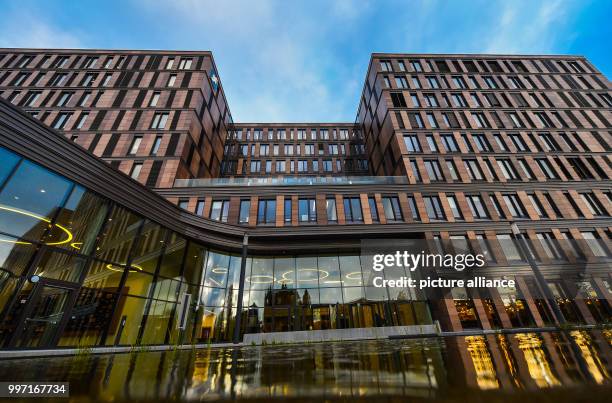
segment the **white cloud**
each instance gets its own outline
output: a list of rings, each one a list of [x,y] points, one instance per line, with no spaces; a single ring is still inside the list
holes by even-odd
[[[4,12],[3,18],[3,22],[0,26],[0,47],[53,48],[80,48],[84,47],[81,35],[54,27],[41,16],[26,12],[9,10]]]

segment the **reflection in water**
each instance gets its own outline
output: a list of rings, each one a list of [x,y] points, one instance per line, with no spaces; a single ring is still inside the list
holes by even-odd
[[[540,388],[576,386],[588,388],[589,396],[608,393],[610,385],[610,347],[602,332],[571,332],[591,376],[581,373],[574,360],[561,360],[558,343],[566,336],[531,334],[459,337],[443,339],[391,340],[232,348],[221,348],[160,352],[145,352],[95,356],[91,355],[0,362],[0,380],[23,381],[33,380],[70,381],[71,396],[96,398],[102,400],[141,399],[149,400],[172,399],[213,400],[259,398],[301,398],[307,401],[348,397],[352,399],[388,396],[408,397],[433,401],[460,396],[461,400],[487,389],[488,397],[499,392],[489,389],[498,389],[503,393],[527,389],[537,394]],[[571,379],[560,375],[574,371],[581,376]]]

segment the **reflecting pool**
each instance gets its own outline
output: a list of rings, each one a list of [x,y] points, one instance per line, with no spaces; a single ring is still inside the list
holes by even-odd
[[[611,391],[612,335],[609,331],[594,330],[565,333],[536,333],[401,340],[387,340],[286,345],[251,346],[236,348],[215,348],[159,352],[142,351],[115,355],[99,355],[83,354],[78,356],[0,361],[0,381],[70,381],[70,395],[76,401],[165,400],[242,400],[259,401],[280,400],[303,401],[367,401],[522,402],[609,401]]]

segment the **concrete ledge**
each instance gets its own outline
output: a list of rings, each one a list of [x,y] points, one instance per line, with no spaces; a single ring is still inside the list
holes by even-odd
[[[314,330],[249,334],[244,335],[243,345],[281,344],[325,342],[336,341],[358,340],[387,339],[393,337],[403,338],[412,337],[436,336],[439,332],[439,327],[437,323],[429,325],[396,326],[365,328]]]

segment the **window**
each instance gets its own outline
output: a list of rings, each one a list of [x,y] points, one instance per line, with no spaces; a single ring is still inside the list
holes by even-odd
[[[420,152],[422,151],[420,145],[417,135],[413,134],[409,134],[411,135],[404,135],[404,141],[408,152]]]
[[[599,237],[595,232],[585,231],[586,232],[581,232],[581,234],[592,253],[597,257],[606,257],[607,255],[605,246]]]
[[[505,217],[505,215],[496,197],[492,195],[489,196],[491,203],[492,204],[495,210],[495,211],[499,217],[499,218],[504,219]]]
[[[59,73],[57,74],[56,74],[51,82],[51,86],[62,86],[64,83],[67,77],[67,74],[65,73]]]
[[[132,143],[128,152],[129,155],[135,155],[137,152],[142,140],[142,136],[135,136],[133,139]]]
[[[106,69],[111,68],[113,60],[113,57],[108,57],[104,65],[105,70]]]
[[[453,160],[446,160],[446,165],[449,172],[452,180],[455,181],[459,180],[460,179],[458,174],[456,168],[455,164]]]
[[[544,145],[546,147],[544,147],[546,152],[553,151],[559,151],[560,149],[558,145],[554,139],[552,137],[550,133],[540,133],[539,135],[540,139]]]
[[[451,97],[455,106],[458,107],[467,107],[467,103],[466,103],[465,99],[462,94],[451,94]]]
[[[298,163],[298,172],[307,172],[308,170],[307,160],[299,160]]]
[[[284,222],[287,223],[291,223],[292,219],[292,201],[290,197],[285,197],[284,200]]]
[[[434,94],[424,94],[424,96],[426,103],[428,107],[438,107],[439,105],[437,100]]]
[[[344,200],[344,210],[346,222],[363,222],[363,218],[360,198],[354,197],[349,198],[345,197]]]
[[[539,158],[541,159],[536,159],[537,164],[548,179],[558,179],[558,176],[556,172],[550,165],[548,160],[547,159]]]
[[[269,154],[269,145],[265,144],[261,144],[260,146],[259,155],[262,156],[268,156]]]
[[[411,61],[409,62],[412,68],[415,72],[422,72],[422,67],[420,62],[418,61]]]
[[[81,84],[81,86],[84,86],[89,87],[93,85],[97,76],[97,74],[89,73],[85,75]]]
[[[510,213],[513,218],[528,218],[527,214],[524,208],[517,195],[511,194],[507,194],[502,196]]]
[[[441,134],[441,139],[446,151],[449,152],[458,152],[458,146],[453,135],[451,134]]]
[[[82,97],[80,102],[79,105],[79,106],[83,107],[88,105],[87,104],[91,96],[91,92],[85,92]]]
[[[407,105],[404,97],[402,93],[391,92],[391,98],[393,107],[407,107]]]
[[[112,74],[106,74],[104,79],[102,85],[103,86],[105,87],[109,85],[112,78]]]
[[[276,163],[276,172],[279,173],[284,173],[286,170],[286,162],[284,161],[277,160]]]
[[[449,195],[447,195],[447,201],[450,207],[450,209],[453,215],[454,219],[459,220],[463,220],[463,216],[456,200],[455,196]]]
[[[316,160],[312,160],[312,166],[313,172],[318,172],[319,170],[319,161],[315,159]]]
[[[54,129],[63,130],[67,122],[71,116],[73,114],[66,112],[60,112],[55,120],[55,121],[52,126]]]
[[[465,167],[468,173],[471,180],[482,180],[484,179],[482,173],[482,172],[477,162],[477,160],[470,159],[468,160],[464,160]]]
[[[337,222],[337,213],[336,202],[335,198],[327,198],[326,201],[326,213],[328,222],[332,223]]]
[[[437,128],[439,127],[437,122],[433,114],[431,113],[427,113],[426,115],[429,123],[432,128]]]
[[[80,116],[77,126],[77,127],[78,130],[82,129],[86,122],[89,115],[89,113],[85,112],[83,112]]]
[[[149,105],[150,107],[154,107],[157,106],[160,96],[160,92],[154,92],[151,98]]]
[[[62,92],[60,96],[57,101],[56,106],[64,106],[68,103],[71,98],[73,93],[69,92]]]
[[[250,163],[250,172],[253,173],[259,173],[261,169],[261,165],[260,161],[256,160],[252,160]]]
[[[203,216],[204,208],[205,203],[204,200],[198,200],[196,206],[196,215],[201,216]]]
[[[517,133],[510,133],[509,136],[514,145],[517,149],[518,151],[523,152],[527,151],[527,148],[521,136]]]
[[[488,122],[483,113],[478,112],[475,112],[471,113],[472,117],[476,123],[477,127],[480,128],[490,127]]]
[[[392,67],[391,61],[387,60],[381,60],[380,63],[381,71],[385,72],[389,72],[393,70]]]
[[[509,159],[498,159],[497,161],[498,165],[504,176],[507,180],[518,180],[519,178],[514,167]]]
[[[275,223],[276,215],[276,200],[273,199],[269,200],[259,200],[258,205],[258,209],[257,224],[271,224]]]
[[[186,70],[191,69],[192,61],[192,59],[190,58],[181,58],[179,66],[180,71],[181,70]]]
[[[22,85],[22,84],[29,75],[29,73],[19,73],[13,83],[14,86],[18,86]]]
[[[374,197],[368,197],[368,203],[372,220],[374,222],[379,222],[379,218],[377,208],[376,202]]]
[[[522,159],[517,159],[518,163],[520,167],[524,174],[525,178],[532,180],[534,179],[533,173],[527,163],[526,160]]]
[[[166,69],[172,69],[174,64],[175,59],[173,58],[169,58],[167,61],[166,65]]]
[[[57,56],[54,61],[54,62],[51,67],[54,68],[63,68],[67,62],[69,58],[68,56]]]
[[[298,204],[298,217],[300,222],[316,222],[317,218],[316,213],[316,206],[315,199],[299,199]]]
[[[486,76],[482,78],[489,89],[497,89],[498,87],[494,79],[490,76]]]
[[[410,163],[412,172],[416,182],[421,182],[422,180],[421,176],[420,171],[416,162],[417,161],[411,160]]]
[[[536,236],[540,242],[542,248],[548,257],[553,260],[564,260],[564,256],[560,249],[559,244],[552,234],[553,233],[545,232],[543,233],[537,233]]]
[[[467,195],[466,198],[472,214],[475,219],[488,219],[489,215],[483,202],[482,198],[478,195]]]
[[[476,93],[470,93],[472,101],[473,102],[475,106],[480,108],[483,106],[479,98]]]
[[[405,65],[403,61],[398,61],[397,64],[398,62],[399,70],[402,71],[406,71],[406,69]]]
[[[162,139],[162,137],[161,136],[157,136],[154,141],[153,145],[151,149],[151,155],[157,155]]]
[[[604,216],[606,215],[603,207],[596,197],[595,197],[594,193],[588,192],[590,193],[581,193],[580,195],[582,199],[586,205],[593,216]]]
[[[444,220],[446,219],[442,208],[440,200],[438,196],[426,196],[422,199],[424,199],[426,211],[430,220]]]
[[[408,83],[405,77],[403,76],[395,76],[395,80],[397,88],[406,89],[408,88]]]
[[[438,152],[437,146],[433,135],[427,135],[426,138],[430,151],[434,152]]]
[[[472,134],[472,138],[479,152],[491,152],[492,150],[490,144],[486,138],[487,137],[483,134]]]
[[[130,174],[131,178],[137,180],[140,174],[141,168],[142,170],[143,163],[134,163]]]
[[[420,217],[418,211],[415,200],[413,196],[408,196],[407,198],[409,207],[411,212],[411,216],[414,221],[420,221]]]
[[[210,215],[210,219],[223,222],[227,222],[228,217],[229,205],[229,200],[217,200],[213,201]]]
[[[272,165],[272,161],[270,160],[266,160],[265,163],[265,172],[267,173],[271,173]]]
[[[508,149],[500,134],[498,133],[493,134],[493,135],[496,142],[501,151],[504,152],[508,151]]]
[[[444,177],[440,168],[439,162],[436,160],[425,160],[424,162],[427,173],[429,178],[431,182],[439,181],[443,181]]]
[[[433,76],[427,76],[426,79],[428,83],[429,87],[429,88],[436,89],[440,88],[440,86],[437,78]]]
[[[523,124],[521,120],[518,117],[516,113],[508,113],[508,115],[513,124],[513,127],[518,128],[523,126]]]
[[[541,218],[547,218],[547,214],[542,205],[538,199],[535,194],[528,194],[528,198],[530,201],[537,215]]]
[[[507,234],[498,234],[497,237],[499,243],[501,247],[502,252],[508,261],[519,261],[523,260],[519,251],[514,242],[514,240],[511,235]]]
[[[180,199],[178,203],[178,207],[184,210],[188,210],[189,200],[187,199]]]
[[[465,89],[467,89],[467,86],[464,79],[462,77],[458,76],[454,76],[453,75],[452,80],[456,88]]]
[[[332,161],[330,160],[324,160],[323,163],[323,168],[324,172],[332,172]]]
[[[413,87],[416,89],[420,89],[421,87],[420,81],[419,81],[418,77],[414,76],[412,76],[411,79],[412,79]]]
[[[171,74],[169,77],[167,85],[167,87],[173,87],[175,85],[176,79],[177,78],[176,74]]]
[[[41,93],[42,92],[36,91],[30,91],[23,102],[23,105],[28,106],[30,107],[34,105],[39,98]]]
[[[594,179],[594,177],[591,173],[587,167],[580,158],[574,157],[566,157],[569,164],[573,169],[576,173],[580,179]],[[605,178],[605,174],[601,177]]]
[[[398,197],[382,197],[383,210],[387,221],[402,221],[403,219],[399,203]]]
[[[164,129],[166,125],[169,115],[168,113],[156,113],[154,116],[151,126],[152,129]]]

